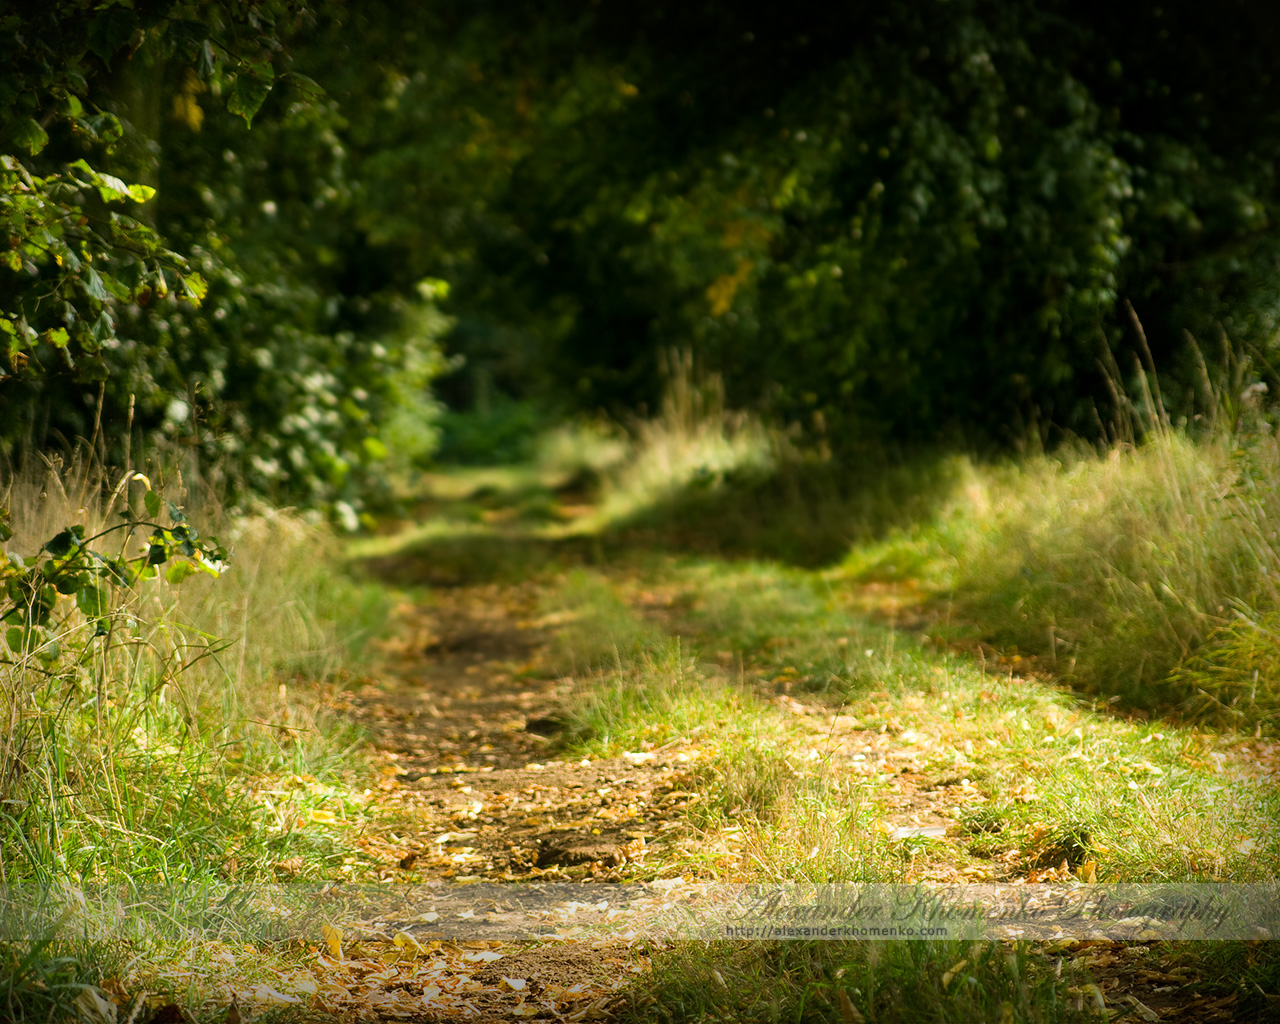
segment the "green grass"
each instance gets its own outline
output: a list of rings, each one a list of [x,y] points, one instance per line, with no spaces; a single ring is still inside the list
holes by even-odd
[[[1100,456],[1088,451],[1058,453],[990,469],[971,467],[948,507],[934,519],[850,554],[846,567],[863,581],[915,573],[944,598],[959,627],[953,635],[980,639],[1006,652],[1035,656],[1039,667],[1092,694],[1119,697],[1127,706],[1210,716],[1239,728],[1275,722],[1280,703],[1280,676],[1270,656],[1276,627],[1280,549],[1272,525],[1280,511],[1280,448],[1269,434],[1194,441],[1165,430],[1138,447],[1122,446]]]
[[[1109,1020],[1107,1014],[1096,1007],[1087,976],[1062,966],[1032,944],[939,942],[877,943],[714,943],[705,948],[679,948],[666,954],[622,1021],[741,1021],[745,1022],[872,1021],[950,1022],[972,1021],[1065,1022]]]
[[[923,644],[909,631],[868,623],[840,593],[847,585],[838,572],[811,574],[775,567],[690,560],[624,572],[612,588],[600,575],[573,577],[560,594],[572,618],[559,642],[562,649],[587,640],[567,712],[574,752],[600,756],[659,748],[697,751],[696,778],[705,791],[696,820],[710,831],[737,828],[738,872],[769,880],[896,880],[916,877],[942,862],[973,870],[972,880],[997,879],[1028,870],[1094,864],[1098,881],[1237,881],[1273,877],[1280,866],[1280,847],[1269,824],[1280,812],[1280,792],[1224,755],[1232,739],[1166,723],[1127,721],[1094,710],[1069,692]],[[945,840],[912,846],[889,842],[874,824],[885,817],[889,781],[840,753],[843,739],[880,736],[924,784],[960,785],[960,799],[941,803],[953,825]],[[621,595],[649,594],[660,578],[666,580],[678,635],[659,640],[655,622],[627,616]],[[809,700],[809,716],[783,713],[789,693]]]
[[[63,653],[55,663],[11,655],[0,667],[0,703],[6,726],[0,745],[0,883],[123,883],[182,887],[309,878],[364,877],[369,860],[350,840],[342,822],[363,823],[371,813],[350,783],[361,764],[360,735],[324,709],[360,662],[367,640],[381,628],[389,603],[385,591],[353,582],[340,571],[340,551],[326,529],[288,511],[233,516],[207,504],[186,510],[203,534],[218,533],[231,552],[229,568],[217,581],[201,575],[171,586],[162,577],[112,595],[110,635],[97,638],[71,598],[65,598],[54,616]],[[113,976],[121,950],[53,929],[37,943],[12,943],[0,951],[0,1015],[15,1019],[59,1019],[85,991],[85,979]],[[39,476],[6,481],[3,493],[17,531],[6,550],[30,553],[69,523],[83,523],[91,536],[127,501],[141,502],[141,483],[110,487],[90,464],[74,464]],[[162,950],[135,950],[132,962],[144,974]],[[179,484],[165,494],[181,502]]]

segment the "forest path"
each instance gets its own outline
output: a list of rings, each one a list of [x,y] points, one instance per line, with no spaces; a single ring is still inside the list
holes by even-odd
[[[544,580],[447,586],[396,608],[393,633],[381,643],[381,670],[352,698],[348,711],[370,734],[379,779],[372,791],[382,819],[396,826],[365,836],[361,843],[383,863],[382,880],[414,886],[590,882],[607,901],[609,884],[661,878],[673,894],[702,882],[755,880],[740,851],[727,846],[723,834],[699,827],[688,815],[706,785],[690,771],[714,737],[690,738],[605,758],[570,758],[559,738],[562,711],[578,681],[560,673],[557,634],[574,616],[547,600],[553,585]],[[650,967],[650,942],[593,939],[568,920],[543,943],[484,940],[482,927],[466,940],[431,939],[433,925],[405,926],[417,945],[385,946],[394,926],[382,928],[381,942],[346,941],[342,959],[330,959],[330,1006],[385,1020],[608,1020],[644,994],[628,991]],[[890,733],[869,731],[810,695],[793,696],[789,679],[778,684],[756,679],[752,691],[788,731],[796,761],[818,759],[873,778],[881,785],[883,831],[903,836],[946,831],[946,803],[965,790],[925,786],[912,766],[917,755]],[[677,586],[659,592],[637,585],[631,569],[602,574],[637,613],[671,636],[682,633]],[[964,881],[956,866],[939,861],[927,877]]]
[[[1263,748],[1100,715],[1048,686],[1017,657],[975,663],[917,635],[933,631],[909,586],[861,583],[712,559],[694,562],[644,549],[607,560],[582,547],[546,546],[511,568],[526,541],[498,533],[424,549],[370,568],[405,585],[435,579],[433,590],[409,590],[383,647],[375,679],[351,697],[350,711],[371,734],[376,781],[369,792],[382,824],[360,842],[381,863],[383,882],[465,893],[468,886],[588,882],[606,905],[617,883],[660,880],[676,889],[700,883],[840,878],[949,884],[984,882],[1075,884],[1107,850],[1080,830],[1077,806],[1059,797],[1089,788],[1126,799],[1136,764],[1146,778],[1207,769],[1222,783],[1255,773]],[[755,956],[744,944],[698,944],[702,958],[684,981],[648,971],[669,944],[599,937],[567,916],[538,943],[486,939],[484,927],[435,939],[430,925],[385,926],[374,941],[349,940],[325,965],[335,986],[324,1004],[384,1021],[647,1020],[651,1000],[705,1000],[716,957]],[[1181,949],[1149,943],[1074,940],[1031,951],[1036,978],[1055,979],[1064,962],[1094,978],[1109,1005],[1178,1020],[1234,1020],[1233,1001],[1207,968]],[[693,705],[662,708],[672,732],[618,729],[628,745],[589,743],[563,723],[617,681],[685,691]],[[777,807],[735,809],[724,789],[750,785],[755,771],[783,766]],[[610,622],[633,637],[630,655],[615,647],[615,669],[577,656],[578,644],[611,647]],[[1188,816],[1166,822],[1161,802],[1138,802],[1148,819],[1122,835],[1182,827]],[[1113,877],[1149,877],[1154,868],[1114,858]],[[855,963],[863,944],[819,944]],[[802,818],[809,797],[820,798],[821,820]],[[680,661],[660,664],[652,652],[664,644]],[[747,727],[719,717],[727,706],[746,716]],[[846,696],[821,684],[834,671]]]
[[[382,766],[375,797],[385,818],[399,823],[390,831],[365,837],[365,846],[386,864],[382,879],[416,886],[576,882],[604,885],[632,877],[654,836],[689,832],[669,796],[682,788],[681,764],[675,757],[558,760],[555,755],[556,715],[567,681],[546,670],[547,651],[558,616],[539,614],[543,588],[533,582],[448,587],[427,604],[405,603],[396,611],[396,630],[382,645],[384,664],[378,678],[353,697],[350,712],[372,734],[374,763]],[[421,940],[387,956],[385,943],[350,944],[342,961],[330,963],[342,990],[332,1006],[388,1020],[602,1020],[626,999],[619,993],[649,966],[642,943],[581,939],[568,919],[564,928],[542,943],[429,939],[431,926],[409,929]]]

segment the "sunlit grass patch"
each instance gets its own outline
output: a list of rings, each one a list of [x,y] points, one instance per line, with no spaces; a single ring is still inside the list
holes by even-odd
[[[1096,881],[1263,879],[1280,870],[1280,852],[1268,826],[1277,808],[1277,789],[1260,773],[1250,773],[1231,739],[1174,725],[1125,721],[1060,688],[923,643],[914,632],[869,623],[854,612],[841,571],[820,575],[764,565],[691,560],[661,568],[680,595],[678,622],[694,634],[683,641],[738,675],[738,686],[760,701],[779,693],[773,715],[796,695],[810,701],[806,739],[789,732],[786,748],[801,775],[814,766],[814,783],[791,781],[770,815],[758,817],[743,840],[760,877],[809,879],[917,877],[947,863],[973,880],[1086,875]],[[875,824],[892,815],[883,800],[899,770],[918,792],[914,813],[935,808],[947,828],[944,838],[896,842]],[[866,826],[857,844],[841,846],[840,827],[852,805]],[[806,743],[817,753],[818,766],[795,762]],[[862,775],[848,776],[848,749],[868,751],[852,768]],[[839,768],[822,768],[833,750],[846,759]],[[650,707],[650,724],[663,709]],[[811,717],[825,706],[827,719]]]
[[[845,567],[853,579],[870,581],[915,574],[955,621],[950,634],[976,636],[1009,653],[1036,656],[1040,667],[1089,692],[1122,698],[1128,706],[1206,714],[1230,725],[1247,726],[1274,719],[1280,677],[1269,659],[1279,592],[1280,551],[1271,525],[1280,511],[1280,448],[1269,433],[1195,441],[1165,429],[1138,446],[1119,446],[1100,456],[1091,450],[1066,450],[1000,467],[969,467],[948,506],[932,519],[851,553]]]
[[[695,378],[691,354],[672,355],[667,386],[658,416],[635,422],[626,456],[613,458],[603,476],[599,511],[580,527],[589,530],[632,519],[686,491],[718,487],[728,475],[767,473],[776,463],[778,442],[758,419],[725,409],[723,384],[718,377]]]
[[[661,629],[642,620],[620,597],[604,576],[591,570],[574,569],[555,580],[543,597],[543,613],[558,624],[550,655],[553,664],[566,674],[585,675],[602,670],[619,670],[641,658],[655,658],[665,663],[671,659],[660,651],[666,639]]]
[[[382,622],[386,597],[335,572],[336,549],[325,530],[284,512],[232,517],[209,505],[187,510],[205,534],[220,531],[233,556],[221,578],[192,577],[175,586],[162,578],[140,580],[111,606],[111,631],[90,640],[92,625],[71,601],[57,615],[68,656],[45,667],[29,659],[13,659],[0,668],[9,726],[3,745],[5,798],[0,827],[5,880],[58,877],[160,879],[229,875],[274,879],[280,862],[296,865],[292,873],[324,873],[342,865],[346,844],[335,835],[323,839],[296,828],[295,806],[308,818],[306,800],[278,799],[270,813],[255,794],[297,777],[334,779],[349,773],[358,736],[322,711],[318,686],[338,680]],[[113,519],[113,507],[128,499],[128,482],[110,492],[87,466],[11,482],[7,496],[21,530],[8,547],[30,551],[70,522],[83,523],[91,536]]]

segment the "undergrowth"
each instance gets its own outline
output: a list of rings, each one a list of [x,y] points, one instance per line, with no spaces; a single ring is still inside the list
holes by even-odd
[[[361,856],[329,822],[365,813],[346,781],[358,764],[358,734],[324,711],[327,697],[357,665],[363,645],[381,626],[387,600],[378,590],[350,582],[339,570],[338,550],[325,528],[283,510],[233,514],[196,495],[183,518],[181,474],[106,473],[88,457],[4,481],[0,504],[9,507],[14,533],[2,557],[13,572],[44,563],[54,572],[62,545],[45,543],[69,527],[81,538],[91,596],[40,592],[53,605],[36,647],[13,631],[0,666],[0,702],[5,726],[0,745],[0,882],[6,886],[6,921],[23,918],[22,886],[130,883],[180,889],[211,884],[350,876],[361,871]],[[65,937],[56,922],[37,942],[15,942],[3,950],[4,1015],[56,1019],[77,998],[93,998],[81,982],[113,958],[109,943]],[[92,542],[124,512],[140,522],[163,515],[198,524],[202,536],[219,535],[229,554],[219,577],[190,570],[180,558],[151,572],[146,533],[130,526]],[[127,584],[111,575],[110,558],[131,557],[140,549],[144,570]],[[161,491],[176,510],[161,514]]]

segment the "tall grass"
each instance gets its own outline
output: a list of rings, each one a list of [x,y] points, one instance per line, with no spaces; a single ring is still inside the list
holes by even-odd
[[[66,597],[54,616],[61,653],[55,662],[9,650],[0,666],[0,882],[68,877],[165,881],[218,874],[275,877],[273,866],[297,852],[326,857],[326,842],[261,826],[270,816],[255,791],[268,776],[320,777],[335,770],[354,737],[320,714],[315,684],[349,665],[362,637],[378,622],[381,601],[334,572],[334,550],[325,530],[285,511],[233,517],[206,503],[187,511],[203,533],[220,532],[232,555],[222,578],[193,577],[173,586],[160,577],[115,590],[105,635]],[[5,481],[1,502],[10,508],[16,533],[6,549],[30,556],[67,524],[80,523],[90,537],[116,522],[123,506],[139,502],[144,484],[121,472],[108,479],[88,458]],[[142,539],[123,531],[100,542],[133,553]],[[181,480],[175,478],[165,497],[181,502]]]
[[[853,553],[850,564],[863,574],[881,576],[888,570],[931,577],[948,596],[948,612],[1009,654],[1034,655],[1041,667],[1103,697],[1119,696],[1131,705],[1213,712],[1238,723],[1274,718],[1280,707],[1280,663],[1273,653],[1280,622],[1280,442],[1262,417],[1228,420],[1196,438],[1153,416],[1140,442],[1119,442],[1102,452],[1078,445],[994,468],[964,464],[951,505],[930,524]]]
[[[658,415],[635,423],[631,431],[631,449],[626,458],[617,459],[604,475],[599,519],[606,522],[627,518],[693,488],[714,486],[733,473],[768,471],[775,464],[777,440],[758,419],[726,409],[723,382],[717,375],[697,376],[690,351],[669,353],[664,367],[667,383]]]

